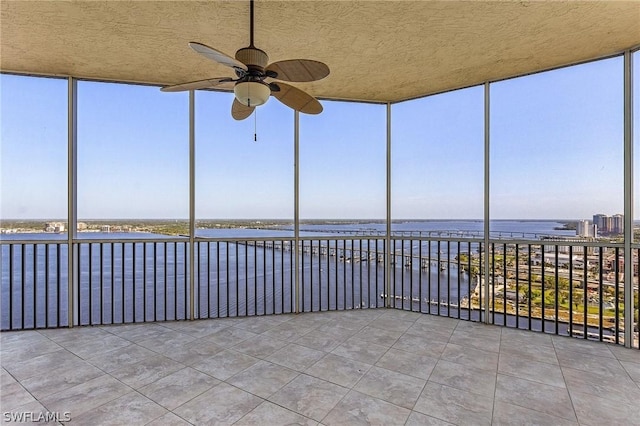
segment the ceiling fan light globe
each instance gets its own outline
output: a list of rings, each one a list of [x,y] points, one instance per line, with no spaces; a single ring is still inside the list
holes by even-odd
[[[269,86],[262,82],[246,81],[235,84],[234,93],[237,100],[242,104],[246,106],[253,107],[261,105],[267,102],[271,93]]]

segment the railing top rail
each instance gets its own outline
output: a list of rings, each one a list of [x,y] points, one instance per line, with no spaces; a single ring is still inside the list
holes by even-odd
[[[582,247],[602,247],[613,248],[618,247],[623,248],[625,243],[620,243],[600,241],[590,241],[592,242],[582,241],[546,240],[524,240],[490,239],[488,242],[503,245],[524,245],[547,246],[560,246],[567,247],[565,246]]]
[[[285,237],[281,236],[266,237],[268,236],[254,237],[196,237],[195,242],[236,242],[257,241],[255,242],[264,241],[293,241],[295,237],[293,235]],[[334,235],[328,236],[300,236],[299,240],[304,241],[353,240],[383,240],[385,236],[375,235]]]
[[[587,241],[524,239],[502,239],[490,238],[489,242],[493,244],[505,245],[517,245],[554,246],[593,247],[624,248],[624,242]],[[77,244],[87,244],[98,243],[102,244],[117,243],[151,243],[188,242],[188,237],[184,236],[173,237],[168,236],[159,238],[77,238],[72,241]],[[258,242],[275,241],[293,241],[294,235],[289,236],[221,237],[195,237],[195,242],[239,242],[254,241]],[[391,235],[392,239],[402,241],[422,241],[429,242],[440,241],[444,242],[485,243],[483,238],[443,236],[411,236]],[[300,241],[330,241],[383,240],[385,235],[376,234],[368,235],[358,234],[360,235],[333,235],[311,236],[300,236]],[[0,239],[0,245],[44,245],[67,244],[67,240],[61,239],[44,240],[40,239]],[[640,243],[634,243],[631,248],[640,249]]]
[[[6,245],[35,244],[40,245],[45,244],[49,245],[54,244],[62,244],[66,245],[68,242],[66,239],[48,240],[33,239],[17,240],[12,240],[0,239],[0,245]]]
[[[85,239],[87,238],[74,239],[73,244],[103,243],[138,243],[169,242],[188,242],[188,238],[182,237],[163,237],[161,238],[93,238]],[[29,245],[36,244],[40,245],[51,244],[68,244],[67,239],[53,239],[49,240],[35,239],[0,239],[0,245],[14,245],[18,244]]]

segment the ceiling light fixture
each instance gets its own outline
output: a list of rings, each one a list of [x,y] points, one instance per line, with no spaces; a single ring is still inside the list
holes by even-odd
[[[267,84],[260,81],[246,81],[242,82],[238,82],[234,87],[234,93],[237,100],[242,104],[248,107],[253,107],[261,105],[267,102],[271,93],[271,89]]]

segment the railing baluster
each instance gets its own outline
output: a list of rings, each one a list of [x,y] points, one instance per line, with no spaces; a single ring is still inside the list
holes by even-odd
[[[507,296],[508,290],[508,263],[507,259],[509,251],[508,246],[505,242],[503,245],[503,325],[505,326],[509,325],[507,323],[508,294]]]
[[[100,291],[99,298],[100,302],[99,311],[100,324],[104,324],[104,299],[103,295],[104,285],[104,244],[99,242],[100,251],[99,249],[100,260],[99,264],[100,274],[99,287]]]
[[[451,287],[450,289],[451,281],[451,270],[450,251],[451,253],[450,246],[450,242],[451,241],[447,240],[447,316],[449,317],[451,316],[450,312],[451,298]]]
[[[300,260],[301,276],[300,281],[301,279],[301,297],[300,295],[301,305],[300,303],[302,313],[306,312],[306,302],[305,291],[306,285],[305,262],[305,258],[304,254],[305,250],[305,240],[300,241],[301,246],[300,255],[301,256]]]
[[[37,280],[38,272],[37,263],[38,245],[34,243],[33,248],[33,281],[32,279],[33,287],[33,304],[32,308],[33,312],[33,329],[38,328],[37,325]]]
[[[355,282],[354,284],[355,278],[355,267],[354,267],[356,260],[355,255],[355,251],[354,240],[350,238],[350,246],[351,248],[350,253],[351,263],[350,261],[351,278],[350,282],[351,288],[351,309],[355,309]]]
[[[614,289],[614,299],[615,303],[614,310],[615,314],[614,318],[615,326],[614,324],[615,342],[616,344],[620,344],[619,338],[620,332],[619,303],[620,305],[619,290],[620,281],[619,278],[619,249],[617,246],[615,249],[615,256],[614,263],[613,267],[615,276],[614,281],[615,288]]]
[[[528,312],[528,330],[532,330],[532,271],[531,273],[532,267],[532,258],[531,260],[532,245],[528,243],[528,252],[527,256],[528,266]]]
[[[147,318],[147,259],[147,242],[142,243],[143,252],[142,256],[143,264],[142,291],[143,289],[142,312],[143,318],[142,322],[145,322]],[[185,257],[185,264],[186,262],[186,255]],[[186,294],[185,296],[185,302],[186,300]]]
[[[569,246],[569,323],[568,330],[569,336],[573,336],[573,316],[574,304],[573,295],[574,297],[573,290],[574,286],[573,273],[573,246]]]
[[[519,283],[520,279],[519,262],[520,262],[519,257],[519,246],[516,242],[515,247],[515,306],[516,328],[520,328],[520,315],[519,311],[520,303],[520,294]]]
[[[428,280],[427,289],[427,312],[431,315],[432,297],[431,291],[432,281],[431,265],[432,259],[432,240],[428,239],[428,258],[427,262],[428,266],[427,267],[428,274],[427,276]]]
[[[258,315],[258,283],[257,285],[258,278],[257,255],[257,241],[253,241],[254,255],[253,253],[254,263],[254,315]]]
[[[357,307],[362,308],[363,300],[363,296],[362,291],[363,287],[362,282],[363,278],[362,269],[362,260],[363,256],[362,245],[362,239],[360,239],[359,242],[359,294]]]
[[[461,283],[461,262],[460,258],[461,246],[461,242],[457,241],[456,253],[457,253],[456,259],[457,281],[457,318],[460,319],[461,317],[462,302],[461,297],[462,284]]]
[[[588,268],[587,249],[588,248],[584,247],[583,260],[583,338],[587,340],[588,334]]]
[[[244,285],[245,311],[245,315],[249,316],[249,244],[246,240],[244,243],[244,272],[245,270]]]
[[[229,284],[229,241],[225,241],[225,246],[224,250],[226,258],[227,259],[225,263],[226,275],[226,280],[227,288],[225,292],[227,296],[227,312],[226,316],[228,319],[231,315],[231,311],[229,305],[231,303],[230,300],[231,287]]]
[[[110,246],[110,278],[111,284],[110,282],[111,305],[111,323],[114,324],[116,323],[115,316],[114,289],[115,282],[114,277],[114,269],[115,261],[114,244],[115,243],[111,242],[109,248]]]
[[[542,312],[541,316],[542,320],[542,333],[546,332],[546,315],[545,311],[546,305],[545,307],[546,299],[546,285],[545,280],[546,282],[545,269],[546,264],[545,255],[545,246],[541,244],[540,249],[542,257],[541,268],[541,282],[542,298],[541,302],[542,306]]]
[[[598,256],[598,300],[599,318],[599,322],[598,326],[599,330],[599,340],[602,341],[603,339],[603,317],[604,315],[603,304],[603,248],[604,247],[600,246]]]
[[[125,277],[126,263],[125,259],[126,245],[125,243],[121,243],[121,297],[122,319],[122,324],[126,323],[125,297],[125,292],[126,282]]]
[[[267,294],[266,290],[267,286],[267,279],[266,274],[267,276],[266,259],[267,259],[266,254],[266,243],[264,240],[262,243],[262,267],[263,277],[262,281],[263,299],[263,315],[267,315]]]

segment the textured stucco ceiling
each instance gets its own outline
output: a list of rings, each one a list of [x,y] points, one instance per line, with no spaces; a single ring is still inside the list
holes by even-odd
[[[255,45],[269,53],[271,62],[291,58],[307,58],[326,62],[332,73],[320,82],[295,84],[320,98],[328,98],[392,102],[601,57],[640,45],[640,1],[628,1],[278,1],[257,0],[255,7]],[[0,68],[4,71],[39,74],[70,75],[82,78],[136,82],[166,85],[213,77],[232,76],[232,70],[207,60],[187,47],[189,41],[201,42],[233,56],[236,50],[249,44],[249,1],[4,1],[0,3]]]

